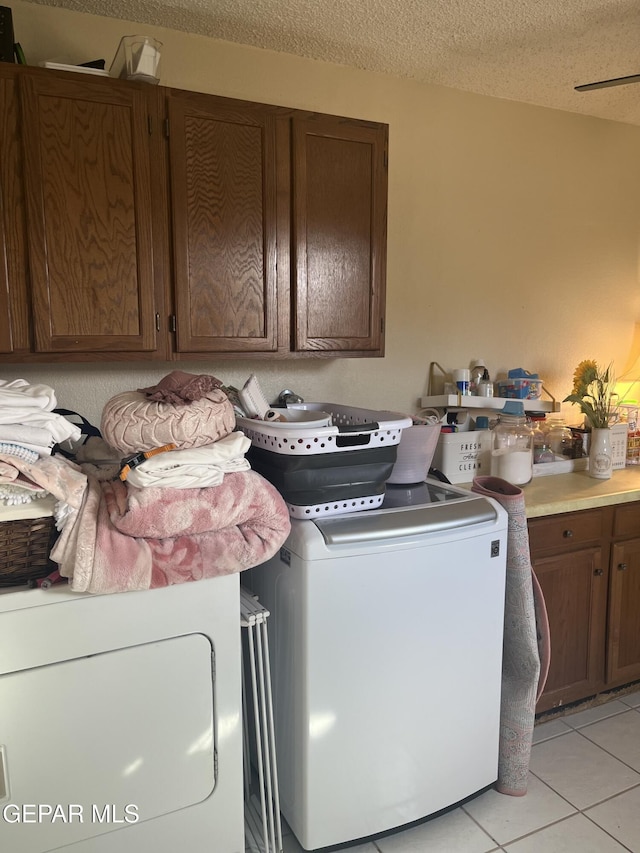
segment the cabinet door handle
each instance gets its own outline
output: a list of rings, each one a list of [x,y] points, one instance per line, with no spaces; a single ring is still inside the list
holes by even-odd
[[[625,571],[628,567],[629,566],[625,563],[619,563],[617,567],[618,571]]]
[[[567,530],[565,530],[562,535],[563,535],[564,538],[571,538],[573,535],[573,531],[569,529]]]
[[[594,575],[597,576],[602,576],[603,574],[603,569],[599,568],[601,569],[595,569],[594,571]]]

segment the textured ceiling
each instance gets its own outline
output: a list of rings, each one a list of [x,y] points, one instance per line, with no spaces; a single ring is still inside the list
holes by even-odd
[[[47,5],[175,29],[216,38],[494,96],[640,125],[640,83],[581,93],[573,91],[578,84],[640,73],[640,2],[636,0],[34,0]]]

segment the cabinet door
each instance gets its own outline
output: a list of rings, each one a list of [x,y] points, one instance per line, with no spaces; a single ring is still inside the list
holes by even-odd
[[[609,631],[607,651],[607,682],[614,682],[620,684],[640,679],[640,538],[623,542],[612,545],[609,616]]]
[[[277,348],[276,249],[276,108],[187,92],[168,92],[169,136],[175,278],[176,348],[179,353],[246,352],[273,352]]]
[[[594,694],[604,685],[604,659],[607,595],[607,570],[602,564],[602,553],[599,547],[579,550],[555,556],[534,558],[533,565],[543,591],[548,613],[551,641],[551,664],[545,690],[537,706],[538,712]]]
[[[22,111],[29,255],[36,351],[49,353],[126,352],[151,352],[157,347],[152,251],[152,213],[149,118],[152,101],[146,87],[82,75],[41,73],[21,77]]]
[[[295,350],[303,352],[348,354],[352,352],[373,356],[384,354],[384,322],[386,259],[387,169],[387,126],[319,115],[301,116],[293,117],[293,217]]]
[[[24,213],[24,201],[19,130],[19,108],[15,67],[7,63],[0,63],[0,134],[1,146],[0,167],[0,353],[6,354],[28,350],[30,343],[28,327],[29,320],[26,273],[27,266],[26,255]]]

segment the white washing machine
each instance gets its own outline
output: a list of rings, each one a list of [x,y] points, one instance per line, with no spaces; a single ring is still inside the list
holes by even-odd
[[[278,556],[251,571],[246,581],[270,613],[270,644],[281,811],[301,844],[309,850],[364,838],[434,814],[490,786],[497,778],[506,556],[507,513],[496,501],[433,481],[413,487],[388,486],[381,509],[307,521],[293,521],[291,533]]]
[[[238,574],[160,589],[101,596],[74,594],[62,585],[46,590],[3,590],[0,596],[0,850],[21,853],[70,850],[74,853],[238,853],[244,851],[239,582]]]

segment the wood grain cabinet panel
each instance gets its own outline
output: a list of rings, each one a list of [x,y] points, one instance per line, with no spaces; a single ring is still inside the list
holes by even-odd
[[[20,147],[18,90],[15,76],[10,65],[0,62],[0,131],[2,138],[0,161],[0,353],[7,354],[29,350],[30,344],[27,287],[27,263],[26,254],[22,157]]]
[[[168,94],[169,142],[175,275],[176,345],[177,352],[274,352],[277,348],[276,240],[276,108],[191,93],[173,91]]]
[[[600,544],[604,533],[603,526],[605,522],[604,515],[600,509],[594,509],[551,516],[538,520],[532,520],[529,524],[529,535],[531,552],[536,553],[547,551],[554,552],[573,549],[586,544]]]
[[[384,320],[386,249],[387,179],[387,127],[320,115],[293,117],[293,245],[295,254],[293,276],[295,307],[295,347],[297,351],[359,351],[373,356],[384,353]]]
[[[614,540],[611,550],[609,605],[609,631],[607,649],[607,681],[613,685],[617,685],[640,679],[640,503],[635,502],[616,507],[614,518]]]
[[[616,539],[633,537],[640,538],[640,502],[629,502],[631,503],[622,504],[615,507],[613,530],[613,537]]]
[[[597,693],[604,685],[604,675],[607,592],[607,567],[602,565],[602,553],[599,547],[578,550],[554,556],[534,558],[533,566],[544,594],[549,620],[551,640],[551,662],[545,690],[536,710],[541,711]]]
[[[0,350],[10,361],[53,361],[165,359],[250,356],[382,356],[384,351],[388,126],[379,124],[99,77],[6,64],[0,71],[0,109],[3,158],[0,167]]]
[[[529,520],[529,533],[532,563],[542,587],[549,616],[551,639],[551,665],[545,691],[537,706],[539,712],[569,702],[585,699],[597,693],[640,679],[640,501]]]
[[[106,79],[69,74],[65,76],[41,74],[21,77],[22,115],[29,259],[34,326],[34,347],[37,352],[149,352],[157,348],[152,247],[152,205],[149,133],[150,98],[142,85],[133,86]]]

